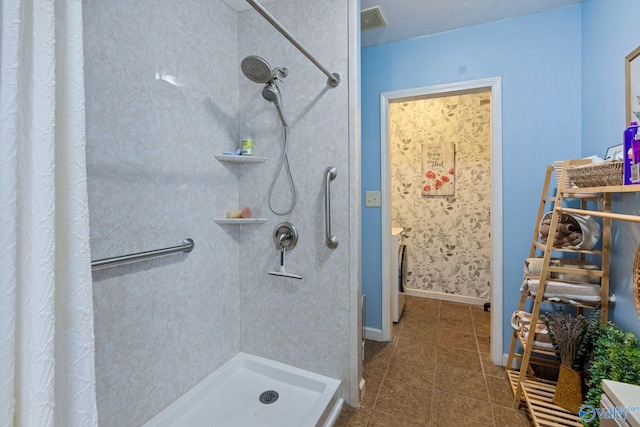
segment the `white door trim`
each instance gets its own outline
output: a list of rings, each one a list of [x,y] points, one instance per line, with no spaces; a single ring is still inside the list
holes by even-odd
[[[442,94],[452,95],[452,92],[467,92],[482,89],[491,89],[491,118],[492,146],[491,153],[492,175],[492,278],[491,301],[491,354],[493,363],[503,365],[502,352],[502,294],[503,283],[502,276],[503,245],[502,236],[502,118],[501,95],[501,77],[483,79],[380,93],[381,113],[381,225],[382,257],[381,261],[382,273],[382,339],[388,342],[391,338],[393,324],[391,316],[391,288],[385,285],[391,283],[391,214],[389,148],[389,125],[388,120],[389,102],[400,99]]]

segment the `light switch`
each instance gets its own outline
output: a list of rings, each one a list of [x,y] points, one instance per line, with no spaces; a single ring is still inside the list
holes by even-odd
[[[368,207],[380,207],[381,205],[381,196],[380,191],[369,191],[365,192],[365,206]]]

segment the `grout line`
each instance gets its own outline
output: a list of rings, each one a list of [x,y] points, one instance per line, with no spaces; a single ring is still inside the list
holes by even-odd
[[[471,318],[474,330],[474,335],[476,342],[477,351],[479,356],[485,385],[489,399],[489,404],[493,427],[501,427],[496,425],[495,414],[493,408],[493,403],[491,398],[491,394],[488,383],[487,378],[487,373],[485,369],[481,351],[480,350],[480,346],[478,336],[478,332],[475,324],[475,320],[472,313]]]
[[[371,422],[373,414],[382,395],[382,389],[391,367],[396,352],[402,336],[406,339],[411,339],[403,335],[405,323],[401,321],[397,326],[396,334],[392,336],[391,349],[387,363],[384,367],[380,383],[376,390],[371,390],[375,395],[372,401],[371,410],[367,416],[364,425],[369,426]],[[491,420],[492,427],[501,427],[496,424],[496,414],[494,411],[494,404],[491,399],[491,394],[488,383],[488,374],[483,361],[478,332],[482,316],[479,316],[478,323],[473,315],[473,311],[469,304],[469,309],[472,322],[472,329],[476,345],[476,350],[480,360],[484,382],[489,401]],[[430,412],[429,421],[423,425],[426,427],[432,427],[435,425],[436,395],[436,385],[439,367],[438,362],[438,348],[436,344],[434,376],[431,389]],[[436,320],[435,324],[436,328],[436,338],[441,325],[442,304],[439,300],[436,306],[437,312]],[[409,300],[406,305],[403,318],[406,319],[406,314],[410,315],[412,304]]]
[[[436,392],[436,387],[438,372],[438,349],[437,342],[440,326],[441,301],[437,303],[438,312],[436,324],[436,344],[435,349],[436,353],[435,358],[436,358],[435,363],[433,383],[432,385],[431,404],[430,413],[428,426],[432,427],[434,424],[435,406]]]
[[[392,341],[388,344],[393,346],[392,347],[390,352],[389,359],[382,375],[381,381],[372,404],[371,410],[367,418],[365,423],[365,427],[369,425],[371,419],[374,412],[379,398],[382,391],[382,388],[386,378],[392,362],[394,353],[395,353],[399,341],[399,337],[392,337]]]

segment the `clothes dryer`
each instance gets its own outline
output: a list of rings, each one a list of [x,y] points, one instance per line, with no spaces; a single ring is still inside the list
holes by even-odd
[[[405,298],[404,288],[406,276],[406,246],[404,242],[404,228],[400,227],[392,227],[392,261],[391,265],[392,269],[392,318],[393,322],[398,322],[404,308]]]

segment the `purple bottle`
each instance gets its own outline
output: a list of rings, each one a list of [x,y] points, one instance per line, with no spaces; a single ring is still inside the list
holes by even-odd
[[[631,122],[628,128],[624,132],[623,157],[623,184],[628,185],[632,184],[631,179],[631,168],[633,163],[631,159],[632,153],[632,142],[637,134],[638,128],[638,122]]]

